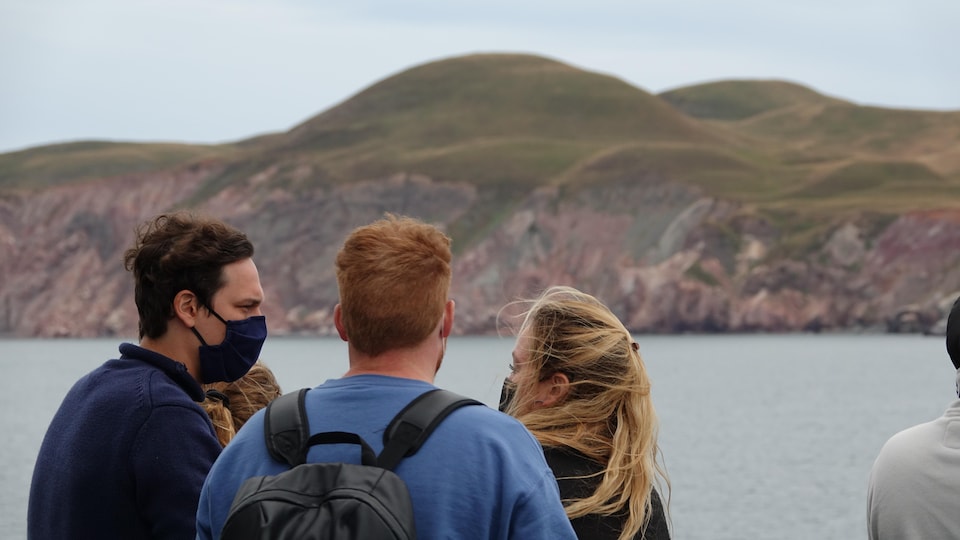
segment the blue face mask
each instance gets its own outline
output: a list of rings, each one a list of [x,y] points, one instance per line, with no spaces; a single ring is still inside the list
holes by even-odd
[[[196,329],[190,328],[203,345],[198,349],[202,383],[231,382],[244,376],[258,359],[263,344],[267,336],[267,329],[264,316],[253,316],[246,319],[227,321],[210,308],[210,312],[226,325],[226,335],[219,345],[208,345]]]

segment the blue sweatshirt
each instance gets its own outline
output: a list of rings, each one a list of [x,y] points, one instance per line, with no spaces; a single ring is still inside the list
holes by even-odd
[[[43,440],[33,474],[28,511],[28,539],[96,538],[101,539],[195,538],[195,516],[200,491],[207,472],[221,450],[210,419],[197,402],[204,400],[204,392],[182,363],[126,342],[120,346],[121,359],[108,361],[78,381],[66,395]]]
[[[563,509],[556,482],[538,442],[517,420],[487,407],[471,406],[457,409],[436,428],[417,453],[402,460],[394,470],[407,485],[413,505],[417,537],[421,540],[472,539],[573,540],[577,539]],[[377,454],[383,450],[383,432],[393,416],[417,396],[436,387],[425,382],[377,375],[358,375],[326,382],[308,392],[305,405],[311,432],[346,431],[360,435]],[[218,539],[238,488],[248,477],[277,474],[289,468],[269,457],[264,440],[264,410],[250,418],[215,463],[205,483],[197,516],[197,540]],[[336,461],[359,463],[359,453],[355,445],[314,445],[307,455],[307,462]]]

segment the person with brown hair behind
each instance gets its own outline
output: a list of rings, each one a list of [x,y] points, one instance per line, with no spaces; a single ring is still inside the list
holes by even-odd
[[[161,538],[194,539],[197,503],[204,479],[221,449],[210,419],[199,404],[205,397],[200,384],[239,379],[256,362],[268,330],[260,308],[264,295],[253,256],[254,247],[243,233],[217,220],[180,213],[160,216],[140,226],[134,245],[124,253],[125,268],[133,273],[135,284],[134,296],[139,315],[139,345],[124,343],[119,346],[120,358],[108,361],[76,382],[64,398],[44,437],[34,470],[28,505],[28,539],[94,538],[99,539]]]
[[[579,539],[669,539],[668,519],[657,487],[663,481],[670,489],[664,468],[658,461],[658,423],[650,393],[651,385],[636,344],[620,320],[596,298],[570,287],[552,287],[545,291],[524,314],[513,355],[510,377],[505,381],[501,410],[518,418],[543,445],[546,458],[558,480],[560,493]]]
[[[217,434],[221,446],[226,446],[251,416],[283,393],[272,371],[262,361],[258,361],[243,377],[232,382],[220,382],[203,385],[206,398],[201,405],[210,417]]]

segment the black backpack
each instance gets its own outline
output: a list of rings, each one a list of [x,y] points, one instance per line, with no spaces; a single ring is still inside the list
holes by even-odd
[[[221,535],[224,540],[265,539],[416,539],[412,504],[405,482],[391,470],[406,456],[413,455],[442,420],[458,407],[482,403],[442,389],[431,390],[416,398],[395,416],[384,433],[384,449],[378,457],[359,435],[346,432],[324,432],[310,436],[304,401],[307,389],[283,395],[268,405],[264,422],[264,429],[267,447],[273,458],[290,465],[291,469],[277,475],[248,478],[240,487],[229,510]],[[318,444],[343,444],[358,444],[361,451],[361,465],[334,462],[322,463],[305,463],[309,447]]]

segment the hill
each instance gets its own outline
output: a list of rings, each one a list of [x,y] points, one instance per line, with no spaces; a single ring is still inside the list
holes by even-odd
[[[690,116],[703,119],[733,121],[746,119],[770,111],[815,105],[842,104],[846,102],[825,96],[805,86],[785,81],[737,80],[729,80],[684,87],[661,93],[660,97],[678,109]]]
[[[340,182],[405,170],[444,180],[469,178],[472,183],[511,184],[536,184],[553,177],[598,150],[628,141],[670,141],[687,144],[715,141],[710,128],[702,126],[651,95],[614,78],[585,72],[552,60],[524,55],[477,55],[431,63],[394,75],[364,90],[339,105],[312,118],[267,145],[263,150],[314,167],[318,172],[305,182]]]
[[[736,134],[740,158],[754,166],[752,174],[738,174],[722,185],[701,181],[697,184],[718,196],[751,203],[759,209],[787,216],[787,228],[801,228],[801,222],[813,217],[826,226],[841,215],[850,218],[866,211],[888,215],[958,206],[960,190],[960,112],[940,112],[900,110],[863,106],[826,96],[801,85],[780,81],[719,81],[677,89],[659,95],[687,114]]]
[[[156,171],[193,161],[224,156],[229,152],[226,147],[164,143],[149,144],[99,141],[84,141],[80,142],[43,146],[0,155],[0,188],[27,188],[36,189],[106,177]]]
[[[653,95],[615,78],[578,69],[555,60],[527,55],[472,55],[429,63],[390,76],[289,130],[222,145],[138,144],[94,141],[41,147],[0,156],[0,329],[14,335],[95,335],[130,332],[136,318],[119,260],[135,225],[152,214],[184,207],[215,214],[247,230],[256,243],[258,264],[272,300],[268,308],[273,333],[330,333],[330,308],[337,300],[331,265],[340,241],[349,230],[390,210],[441,224],[454,239],[458,323],[465,332],[493,332],[501,305],[551,284],[575,284],[607,300],[635,331],[728,331],[904,328],[905,319],[931,324],[941,315],[943,300],[960,287],[960,115],[863,107],[784,81],[721,81]]]

